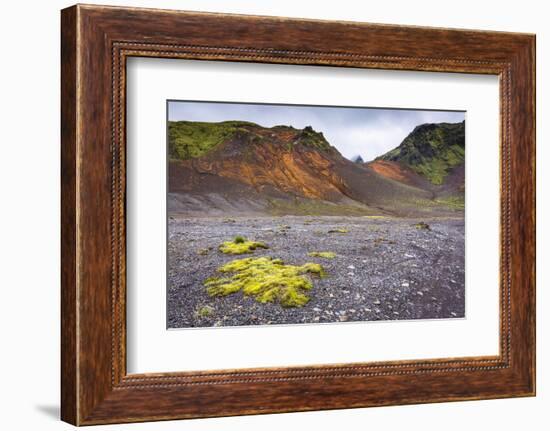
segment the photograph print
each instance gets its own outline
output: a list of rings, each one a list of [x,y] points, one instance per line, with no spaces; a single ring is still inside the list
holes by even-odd
[[[238,103],[169,100],[167,106],[167,325],[168,329],[273,325],[465,318],[465,111]]]

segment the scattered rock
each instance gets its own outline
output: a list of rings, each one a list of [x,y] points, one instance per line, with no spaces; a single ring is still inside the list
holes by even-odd
[[[362,226],[363,221],[353,218],[338,218],[321,216],[309,217],[306,226],[302,217],[285,216],[254,219],[243,217],[229,220],[202,218],[185,219],[180,217],[170,221],[168,248],[169,259],[168,278],[168,326],[172,328],[213,326],[221,321],[223,326],[254,325],[346,321],[339,318],[362,321],[386,319],[414,319],[459,317],[464,315],[463,221],[458,219],[438,219],[434,232],[417,232],[410,220],[392,219],[372,222],[378,227],[376,234]],[[307,292],[312,302],[302,309],[292,309],[256,302],[254,297],[240,294],[210,297],[203,283],[208,276],[223,278],[232,275],[217,273],[216,269],[238,258],[217,251],[218,244],[232,239],[237,235],[265,243],[270,249],[259,248],[248,256],[281,258],[285,263],[300,265],[318,259],[306,255],[311,250],[330,250],[338,255],[332,260],[317,260],[325,265],[326,276],[321,278],[311,277],[314,287]],[[327,230],[342,226],[348,229],[353,238],[340,234],[327,235]],[[209,317],[198,317],[199,307],[213,305],[213,315]],[[440,278],[445,275],[447,284],[438,289],[431,289]],[[281,224],[292,227],[287,234],[277,232]],[[373,240],[377,237],[385,239],[377,249],[373,245]],[[394,239],[397,245],[388,245]],[[331,311],[345,311],[337,314]]]

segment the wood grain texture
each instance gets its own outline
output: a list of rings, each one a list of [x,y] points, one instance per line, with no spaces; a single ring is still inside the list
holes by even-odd
[[[76,23],[76,8],[71,8],[62,15],[61,30],[61,207],[61,253],[62,257],[61,276],[61,312],[62,316],[61,335],[61,416],[63,420],[72,423],[77,422],[78,399],[77,392],[77,317],[76,276],[76,214],[77,210],[76,201],[76,67],[77,60],[76,39],[77,30]]]
[[[62,419],[77,425],[198,417],[328,409],[533,395],[535,390],[535,188],[534,98],[535,40],[533,35],[230,15],[78,5],[62,11]],[[500,354],[496,357],[441,358],[431,360],[258,369],[126,375],[125,324],[126,271],[125,264],[125,141],[126,59],[131,56],[372,68],[494,74],[500,76],[501,134],[501,303]]]

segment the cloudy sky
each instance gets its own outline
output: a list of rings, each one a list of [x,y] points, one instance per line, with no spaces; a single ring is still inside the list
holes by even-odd
[[[337,148],[344,156],[351,159],[359,154],[366,162],[398,146],[407,135],[420,123],[459,122],[465,119],[465,112],[393,109],[365,108],[322,107],[314,106],[253,104],[168,101],[168,117],[170,121],[180,120],[214,122],[233,120],[243,120],[253,122],[265,127],[271,127],[277,125],[290,125],[296,128],[303,128],[309,125],[316,131],[321,131],[330,144]]]

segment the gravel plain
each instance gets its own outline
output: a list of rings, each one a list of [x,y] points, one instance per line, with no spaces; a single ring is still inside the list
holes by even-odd
[[[464,245],[464,218],[407,219],[384,217],[307,216],[283,216],[279,217],[216,217],[200,218],[170,217],[168,223],[168,267],[167,328],[346,322],[390,320],[461,318],[465,316]],[[223,297],[209,297],[203,283],[209,277],[217,275],[217,268],[229,261],[252,256],[268,256],[282,259],[286,264],[301,265],[307,262],[322,263],[327,275],[323,278],[312,277],[314,287],[308,293],[311,299],[306,306],[298,308],[284,308],[275,303],[261,304],[239,292]],[[231,240],[237,235],[266,243],[270,249],[258,249],[252,254],[234,256],[222,254],[217,248],[222,242]],[[333,260],[308,256],[308,252],[330,251],[337,255]],[[420,229],[415,226],[420,222],[428,223],[429,229]],[[347,233],[329,232],[343,228]]]

